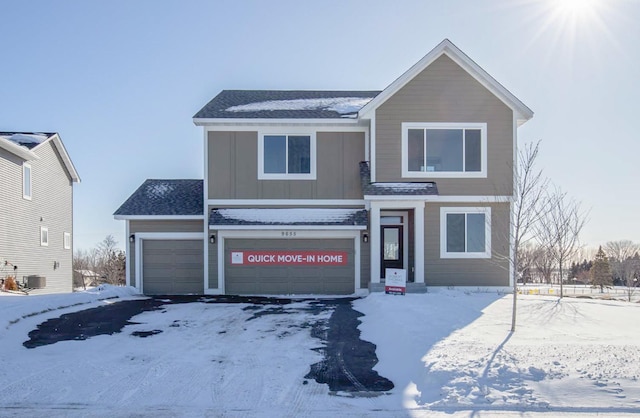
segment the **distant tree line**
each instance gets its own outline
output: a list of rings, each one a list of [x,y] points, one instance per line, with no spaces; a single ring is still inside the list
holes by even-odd
[[[108,235],[102,242],[98,243],[95,247],[88,250],[75,250],[73,257],[74,281],[74,288],[81,288],[86,289],[87,286],[96,285],[103,283],[115,285],[125,285],[126,279],[126,257],[124,252],[116,247],[118,243],[112,235]]]

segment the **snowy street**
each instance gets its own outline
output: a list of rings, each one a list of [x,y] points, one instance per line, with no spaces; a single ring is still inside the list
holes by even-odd
[[[323,324],[328,325],[333,309],[318,309],[313,301],[300,301],[285,305],[193,302],[167,305],[134,316],[121,332],[27,348],[23,344],[40,324],[64,314],[139,298],[130,289],[107,287],[100,291],[44,296],[0,296],[0,416],[19,417],[113,416],[117,417],[246,416],[276,417],[287,416],[413,416],[472,417],[507,416],[631,416],[640,413],[640,326],[637,321],[640,306],[634,303],[534,296],[520,296],[517,332],[509,335],[511,295],[443,290],[421,295],[391,296],[377,293],[351,303],[361,314],[360,339],[375,344],[379,362],[373,369],[396,386],[378,395],[355,396],[350,392],[336,391],[307,377],[313,364],[321,363],[328,343],[319,337]],[[339,366],[341,355],[331,360]]]

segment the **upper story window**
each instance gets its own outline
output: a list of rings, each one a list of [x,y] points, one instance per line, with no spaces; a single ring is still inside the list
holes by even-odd
[[[26,199],[31,200],[32,196],[32,169],[30,165],[26,163],[23,163],[23,198]]]
[[[441,258],[491,258],[491,208],[487,207],[476,208],[470,207],[441,207],[440,222],[441,227],[440,236],[441,248],[440,252]]]
[[[316,149],[315,134],[259,134],[258,155],[258,179],[316,179]]]
[[[63,235],[63,243],[64,249],[71,249],[71,233],[67,232],[64,232]]]
[[[486,177],[487,166],[487,128],[486,123],[402,123],[402,177],[428,177],[435,178],[458,177]]]

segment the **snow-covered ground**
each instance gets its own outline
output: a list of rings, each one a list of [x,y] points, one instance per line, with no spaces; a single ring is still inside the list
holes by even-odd
[[[249,320],[255,311],[243,309],[249,305],[196,303],[167,305],[163,310],[141,313],[120,333],[27,349],[22,345],[31,330],[44,321],[66,313],[137,297],[131,289],[107,287],[89,292],[44,296],[0,296],[0,417],[64,416],[113,417],[285,416],[478,417],[630,416],[640,414],[640,305],[632,303],[523,295],[519,297],[518,330],[510,335],[511,296],[446,290],[434,293],[400,296],[374,294],[354,302],[355,308],[365,314],[361,323],[362,339],[376,343],[379,362],[375,369],[396,384],[394,390],[376,397],[352,397],[347,394],[330,394],[327,386],[305,378],[311,364],[323,359],[314,349],[323,343],[311,336],[309,324],[326,318],[331,312],[307,309],[309,302],[302,301],[283,307],[287,314],[265,315]],[[133,335],[133,331],[163,330],[145,339]]]

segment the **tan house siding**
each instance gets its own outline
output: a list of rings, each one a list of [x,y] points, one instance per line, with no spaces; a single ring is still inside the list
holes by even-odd
[[[365,141],[363,132],[316,132],[316,180],[258,180],[257,166],[258,156],[258,132],[221,132],[215,131],[208,134],[208,199],[362,199],[359,174],[359,162],[365,159]]]
[[[401,123],[406,122],[443,123],[487,123],[487,178],[435,178],[440,195],[511,195],[512,187],[512,168],[510,163],[513,159],[513,111],[446,55],[442,55],[385,102],[376,110],[375,129],[375,175],[376,181],[383,182],[410,181],[428,181],[432,179],[418,178],[402,178],[401,165]]]
[[[73,237],[72,199],[73,195],[72,181],[56,148],[50,141],[33,150],[41,159],[26,162],[32,167],[32,200],[23,199],[22,178],[22,168],[23,160],[0,149],[0,196],[0,262],[8,261],[18,266],[17,275],[19,280],[28,275],[40,275],[46,277],[46,287],[33,293],[56,293],[72,291],[72,259],[73,249],[64,249],[64,232],[70,233]],[[48,228],[49,242],[48,246],[40,246],[40,226]]]
[[[509,231],[510,203],[476,204],[443,203],[441,204],[427,203],[425,211],[425,281],[428,286],[509,286],[509,264],[506,258],[509,253]],[[489,259],[469,259],[453,258],[444,259],[440,258],[440,207],[465,207],[491,207],[491,243],[493,256]]]

